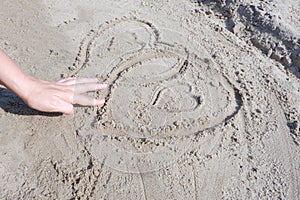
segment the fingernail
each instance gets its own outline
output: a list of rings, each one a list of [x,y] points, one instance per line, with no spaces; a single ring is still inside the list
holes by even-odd
[[[97,105],[103,105],[105,102],[105,100],[103,99],[99,100],[97,100]]]
[[[99,89],[103,89],[107,88],[108,85],[106,84],[99,84]]]

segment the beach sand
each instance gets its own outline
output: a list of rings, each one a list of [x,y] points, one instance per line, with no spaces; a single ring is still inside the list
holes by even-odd
[[[52,82],[68,76],[95,77],[110,85],[106,91],[88,94],[95,97],[107,99],[103,107],[76,107],[73,115],[43,113],[30,109],[15,95],[3,87],[0,88],[0,199],[300,199],[300,5],[299,1],[222,0],[206,1],[185,0],[163,1],[152,0],[138,1],[129,0],[107,1],[53,1],[49,0],[31,1],[2,0],[0,8],[0,46],[27,74]]]

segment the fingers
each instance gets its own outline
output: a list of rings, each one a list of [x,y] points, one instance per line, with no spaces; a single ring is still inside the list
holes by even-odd
[[[102,106],[105,102],[105,100],[103,99],[100,100],[92,98],[82,95],[77,95],[74,97],[73,104],[78,104],[84,106]]]
[[[64,83],[69,82],[77,79],[75,78],[77,77],[71,77],[63,79],[62,79],[56,82],[59,83]]]
[[[62,99],[58,99],[52,102],[52,109],[48,111],[55,112],[60,112],[66,114],[73,114],[73,105],[71,103],[67,102]]]
[[[81,78],[72,77],[64,79],[63,79],[57,82],[58,83],[65,85],[75,85],[79,84],[92,83],[97,83],[100,81],[96,78]]]
[[[78,94],[88,92],[90,91],[101,90],[105,89],[107,86],[107,84],[99,84],[98,79],[96,78],[68,78],[58,81],[57,83],[67,86],[71,86],[68,89],[72,90],[73,92]]]
[[[76,84],[91,83],[97,83],[100,81],[96,78],[77,78],[76,80]]]
[[[60,106],[62,110],[58,111],[67,114],[72,114],[73,112],[73,105],[71,104],[76,104],[84,106],[101,106],[103,105],[105,101],[104,99],[100,100],[86,96],[82,95],[82,93],[85,93],[91,91],[102,90],[106,88],[107,88],[107,84],[99,84],[97,78],[69,78],[58,81],[57,83],[60,84],[61,95],[59,95],[65,102],[64,101],[64,106]],[[68,104],[68,103],[72,105],[72,107],[71,108]]]
[[[79,84],[77,85],[73,88],[75,96],[77,94],[79,94],[91,91],[102,90],[106,88],[107,88],[107,84],[91,83],[85,83],[83,84]]]

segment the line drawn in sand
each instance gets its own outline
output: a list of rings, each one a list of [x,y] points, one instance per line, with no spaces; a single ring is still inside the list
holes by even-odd
[[[132,172],[147,172],[162,168],[175,161],[191,146],[196,136],[216,144],[221,136],[213,134],[214,130],[233,118],[241,108],[242,102],[238,92],[227,78],[217,71],[216,65],[205,56],[205,52],[200,52],[200,56],[194,53],[189,52],[187,48],[179,44],[173,43],[161,42],[160,31],[149,22],[133,18],[124,18],[103,24],[96,30],[92,30],[82,44],[77,58],[72,68],[73,74],[77,76],[95,77],[109,85],[107,91],[97,92],[96,97],[106,99],[105,106],[97,108],[77,108],[75,112],[75,123],[77,132],[92,155],[107,166],[121,171]],[[174,32],[173,37],[178,33]]]

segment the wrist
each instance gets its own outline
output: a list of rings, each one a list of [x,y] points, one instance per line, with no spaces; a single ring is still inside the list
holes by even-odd
[[[32,88],[35,79],[33,77],[29,76],[15,63],[2,51],[0,49],[0,72],[1,70],[0,77],[0,83],[4,85],[7,88],[16,94],[21,98],[25,100],[29,97],[31,88]]]
[[[26,104],[27,102],[27,101],[32,93],[31,91],[33,90],[35,86],[34,86],[37,81],[38,80],[28,75],[24,74],[24,76],[20,79],[17,82],[14,89],[13,88],[13,92],[19,96]]]
[[[33,87],[35,81],[37,80],[32,77],[27,75],[28,74],[22,73],[18,73],[17,75],[12,78],[8,79],[6,79],[3,83],[4,86],[13,92],[18,96],[26,103],[27,103],[27,99],[29,98],[31,91],[34,86]]]

